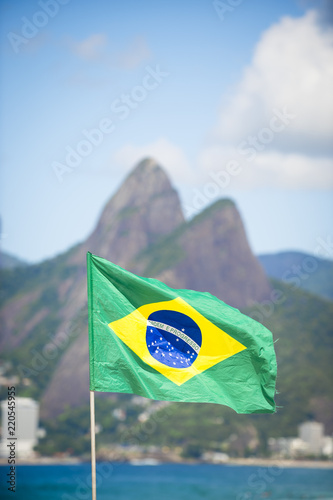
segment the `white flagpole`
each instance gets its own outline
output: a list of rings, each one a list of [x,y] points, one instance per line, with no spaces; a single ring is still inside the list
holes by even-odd
[[[92,484],[92,500],[96,500],[96,460],[95,437],[95,404],[94,391],[90,391],[90,412],[91,434],[91,462]]]

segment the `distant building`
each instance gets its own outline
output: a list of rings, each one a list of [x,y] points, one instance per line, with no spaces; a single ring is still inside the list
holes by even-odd
[[[7,401],[1,401],[1,416],[2,414],[1,425],[2,429],[0,447],[0,456],[4,457],[8,457],[8,443],[16,437],[15,443],[16,453],[18,457],[28,457],[32,454],[34,446],[37,446],[38,440],[39,403],[31,398],[16,397],[15,402],[15,434],[13,436],[8,433],[8,405]]]
[[[333,438],[330,436],[324,436],[324,425],[321,423],[313,421],[308,421],[299,425],[298,432],[298,437],[287,438],[283,437],[279,438],[270,438],[268,442],[269,449],[273,455],[282,458],[299,458],[309,456],[325,456],[332,459],[333,453]]]
[[[207,452],[203,453],[202,458],[204,461],[211,463],[219,464],[226,463],[229,461],[229,455],[225,453],[209,451],[210,452]]]
[[[323,455],[325,456],[333,458],[333,438],[330,436],[324,436],[323,441],[323,449],[322,447]]]
[[[307,445],[307,449],[309,454],[318,455],[322,454],[323,443],[324,435],[324,424],[313,421],[303,422],[298,428],[299,432],[299,438]]]
[[[282,437],[280,438],[270,438],[268,442],[269,448],[272,454],[277,457],[282,458],[294,458],[301,457],[307,454],[307,445],[299,438],[288,438]]]

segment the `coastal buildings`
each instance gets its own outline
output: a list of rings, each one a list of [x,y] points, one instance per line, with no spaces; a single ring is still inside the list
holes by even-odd
[[[8,401],[1,401],[1,428],[0,457],[8,457],[8,443],[15,443],[15,454],[22,459],[31,456],[34,447],[38,442],[39,403],[31,398],[16,397],[12,411],[8,409]],[[15,412],[8,415],[9,412]]]
[[[298,437],[294,437],[288,438],[284,437],[278,438],[270,438],[268,442],[269,448],[273,456],[281,458],[321,457],[333,458],[333,440],[332,436],[324,436],[324,425],[321,423],[313,421],[308,421],[299,425],[298,430]]]

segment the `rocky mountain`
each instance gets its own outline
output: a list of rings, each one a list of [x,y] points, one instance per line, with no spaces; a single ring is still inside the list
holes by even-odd
[[[71,261],[80,264],[85,261],[86,250],[100,255],[122,266],[129,266],[137,254],[156,242],[160,237],[168,234],[185,221],[184,219],[178,195],[163,169],[152,159],[148,158],[139,163],[126,179],[120,188],[107,204],[98,222],[96,228],[86,241],[80,245]]]
[[[22,381],[22,390],[38,398],[42,397],[42,415],[48,417],[60,413],[66,405],[78,405],[88,399],[88,356],[86,298],[86,254],[88,250],[139,274],[158,278],[175,288],[190,288],[213,293],[231,305],[244,308],[266,299],[270,293],[270,284],[260,264],[250,249],[240,216],[234,203],[228,199],[219,201],[188,222],[184,220],[178,195],[163,169],[153,159],[144,159],[130,174],[106,206],[95,229],[87,239],[60,256],[42,263],[20,269],[3,271],[2,280],[0,320],[3,326],[0,339],[2,358],[13,359],[12,373],[18,373]]]
[[[136,261],[136,269],[140,274],[153,275],[175,288],[188,288],[203,291],[208,291],[234,307],[243,308],[266,299],[270,292],[270,286],[261,266],[249,247],[243,224],[235,204],[230,200],[219,200],[192,220],[181,225],[171,234],[159,240],[156,244],[149,247],[138,255]]]

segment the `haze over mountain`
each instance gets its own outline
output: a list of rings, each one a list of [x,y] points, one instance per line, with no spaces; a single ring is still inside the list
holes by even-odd
[[[306,348],[299,359],[299,366],[303,366],[305,356],[312,351],[313,336],[319,334],[309,324],[309,319],[303,320],[302,304],[314,303],[310,296],[293,295],[285,289],[287,316],[273,305],[272,311],[267,317],[260,308],[262,303],[271,305],[273,288],[258,260],[250,249],[242,221],[236,206],[231,200],[220,200],[189,221],[185,221],[178,196],[164,170],[153,160],[148,158],[137,165],[105,207],[95,229],[88,238],[65,253],[40,264],[2,272],[2,284],[0,318],[2,325],[0,348],[4,355],[1,359],[10,359],[14,362],[8,373],[20,375],[21,391],[42,400],[42,417],[52,417],[62,412],[66,406],[77,406],[89,400],[86,274],[86,252],[90,251],[140,275],[158,278],[175,288],[188,288],[210,292],[231,305],[249,311],[259,304],[259,315],[278,330],[278,336],[293,335],[286,341],[290,348],[281,347],[284,357],[295,357],[295,343],[301,341],[300,336],[306,338]],[[323,324],[320,331],[324,344],[328,342],[326,317],[329,317],[329,305],[316,298],[316,310],[322,310]],[[321,384],[318,398],[328,393],[319,371],[312,383]],[[328,353],[325,348],[317,357],[312,355],[308,367],[316,365]],[[307,405],[314,390],[302,394]],[[290,365],[282,365],[282,369],[290,377]]]

